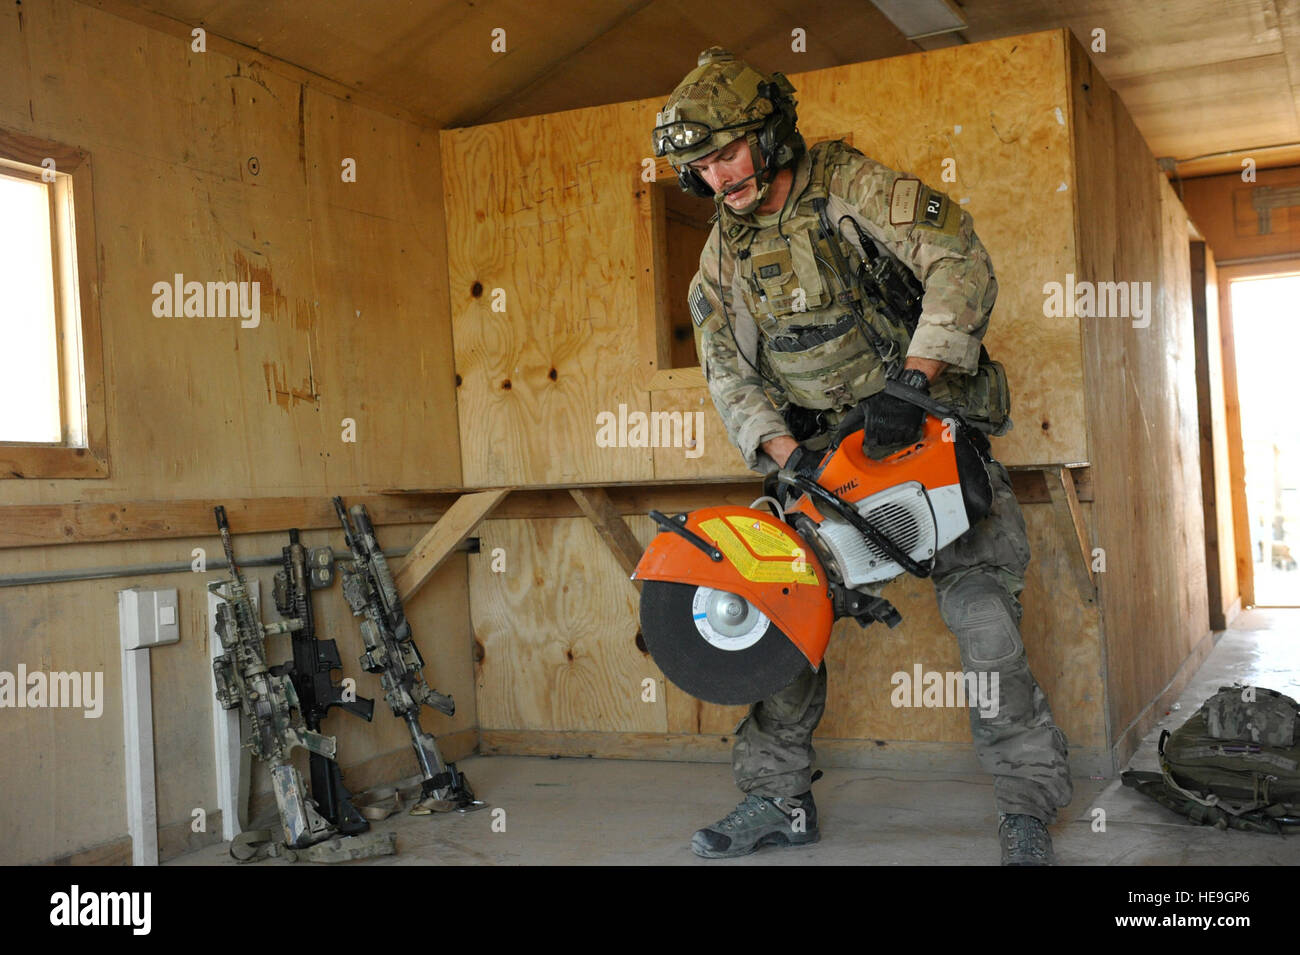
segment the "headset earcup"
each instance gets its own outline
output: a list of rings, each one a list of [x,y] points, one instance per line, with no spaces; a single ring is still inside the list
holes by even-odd
[[[760,148],[765,158],[770,159],[774,156],[788,131],[787,124],[783,122],[779,112],[769,117],[761,129],[758,137]]]
[[[702,198],[710,198],[714,197],[714,192],[698,174],[685,165],[677,169],[679,183],[683,191]]]
[[[766,162],[776,168],[783,168],[788,165],[796,158],[794,150],[787,145],[787,141],[795,130],[797,123],[797,118],[793,104],[786,96],[775,96],[772,101],[775,108],[758,132],[757,139],[760,151]]]

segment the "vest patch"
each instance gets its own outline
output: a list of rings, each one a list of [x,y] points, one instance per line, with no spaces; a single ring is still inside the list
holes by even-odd
[[[770,278],[781,274],[781,266],[777,263],[762,266],[758,271],[761,278]]]
[[[947,201],[945,196],[927,189],[923,207],[923,217],[924,221],[936,226],[941,226],[944,221]]]
[[[954,206],[949,198],[943,193],[928,187],[922,188],[919,204],[919,217],[916,224],[918,228],[931,229],[949,235],[954,235],[960,230],[962,223],[962,214],[960,208]]]
[[[920,179],[900,178],[895,181],[891,194],[890,205],[890,225],[903,225],[913,223],[916,219],[916,209],[921,187]]]
[[[713,313],[713,308],[704,292],[702,286],[697,283],[692,288],[688,298],[689,307],[696,326],[702,326],[704,321]]]

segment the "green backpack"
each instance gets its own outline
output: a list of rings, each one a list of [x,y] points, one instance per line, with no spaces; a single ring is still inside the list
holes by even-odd
[[[1121,774],[1122,782],[1199,824],[1277,834],[1300,831],[1300,744],[1296,732],[1300,707],[1292,698],[1264,687],[1223,687],[1177,730],[1163,732],[1158,743],[1162,773],[1128,771]]]

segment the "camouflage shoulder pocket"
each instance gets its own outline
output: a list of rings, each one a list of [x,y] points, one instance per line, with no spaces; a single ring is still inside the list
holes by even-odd
[[[981,359],[975,375],[968,375],[958,370],[951,370],[937,378],[931,386],[932,397],[942,403],[950,404],[961,410],[970,423],[985,433],[997,436],[1007,433],[1011,428],[1009,388],[1004,368],[1001,364],[988,358],[986,353],[981,350]]]

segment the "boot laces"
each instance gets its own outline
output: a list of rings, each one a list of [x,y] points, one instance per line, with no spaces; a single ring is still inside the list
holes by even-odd
[[[743,825],[746,816],[752,817],[767,810],[771,802],[763,797],[755,794],[748,794],[744,800],[723,820],[723,825],[728,829],[738,828]]]

